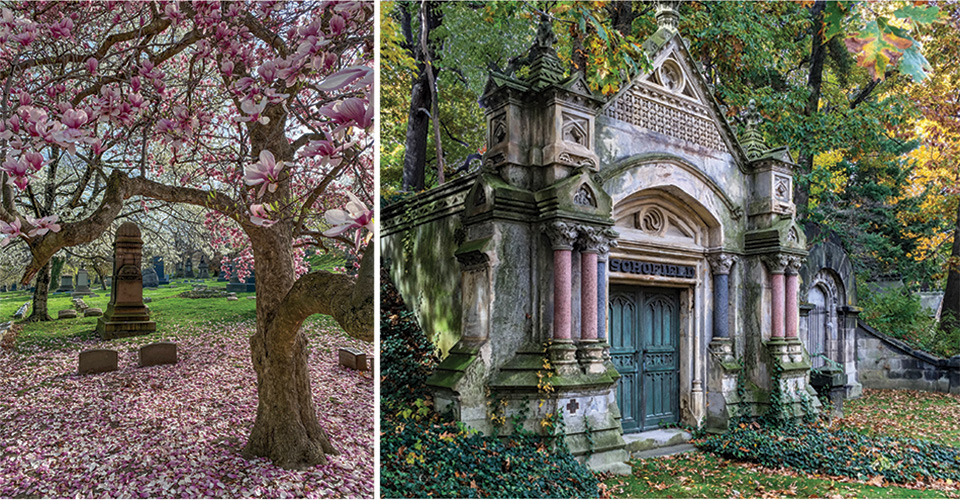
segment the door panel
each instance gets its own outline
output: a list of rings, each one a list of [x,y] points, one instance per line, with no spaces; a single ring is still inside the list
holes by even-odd
[[[621,375],[617,389],[617,399],[623,417],[622,422],[624,432],[654,429],[662,424],[678,421],[679,359],[679,292],[675,290],[618,286],[612,286],[609,307],[611,354],[612,361]]]

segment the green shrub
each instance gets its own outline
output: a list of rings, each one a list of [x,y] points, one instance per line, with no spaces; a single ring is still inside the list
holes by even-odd
[[[922,307],[920,298],[912,293],[905,287],[891,290],[869,291],[867,286],[862,288],[858,304],[863,310],[859,317],[883,334],[903,341],[915,348],[943,357],[949,357],[960,354],[960,329],[951,329],[945,332],[938,329],[935,320],[931,318],[928,310]]]
[[[381,268],[381,497],[389,498],[596,498],[598,494],[598,479],[572,456],[564,445],[553,437],[520,432],[504,437],[485,436],[446,416],[435,413],[425,383],[438,361],[436,349],[419,327],[414,317],[405,307],[387,272]]]
[[[702,449],[724,457],[754,462],[769,467],[789,467],[800,471],[858,478],[881,476],[891,482],[905,484],[936,479],[960,481],[960,449],[917,439],[885,437],[871,437],[845,430],[831,430],[820,424],[787,425],[779,428],[762,427],[758,424],[742,423],[726,434],[709,436],[695,443]]]

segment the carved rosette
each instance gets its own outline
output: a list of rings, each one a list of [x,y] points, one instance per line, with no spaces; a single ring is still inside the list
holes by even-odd
[[[786,266],[786,274],[794,275],[798,274],[800,269],[806,260],[803,256],[792,255],[787,257],[788,258],[788,262]]]
[[[554,250],[572,250],[578,235],[576,226],[562,221],[553,221],[546,225],[543,229],[549,239]]]
[[[770,255],[765,255],[760,258],[772,274],[784,274],[785,271],[790,261],[790,256],[783,254],[774,254]]]
[[[732,267],[738,260],[738,256],[727,253],[716,253],[707,256],[707,259],[712,271],[712,275],[728,275]]]
[[[595,227],[584,225],[578,225],[576,229],[579,235],[577,243],[582,253],[591,253],[600,254],[600,247],[604,245],[605,239],[601,229]]]

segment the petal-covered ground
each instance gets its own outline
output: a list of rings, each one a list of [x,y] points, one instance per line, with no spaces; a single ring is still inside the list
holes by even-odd
[[[325,464],[300,471],[283,470],[264,459],[245,460],[240,454],[256,415],[256,379],[250,359],[247,339],[254,325],[248,323],[187,326],[176,339],[180,363],[138,369],[136,348],[155,339],[114,344],[96,341],[72,343],[69,348],[0,353],[0,497],[113,497],[118,498],[243,497],[296,498],[373,497],[373,386],[371,378],[337,365],[337,348],[352,346],[368,352],[372,346],[346,337],[330,320],[312,320],[305,325],[310,341],[311,381],[320,421],[340,453]],[[120,349],[120,370],[98,375],[77,376],[78,351],[98,347]]]

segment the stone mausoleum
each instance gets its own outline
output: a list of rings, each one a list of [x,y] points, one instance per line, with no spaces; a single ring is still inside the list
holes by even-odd
[[[523,71],[491,74],[482,99],[488,126],[487,147],[480,170],[384,209],[382,254],[400,291],[446,357],[429,382],[438,409],[450,408],[459,420],[488,433],[504,415],[524,417],[530,429],[548,432],[542,425],[561,416],[569,449],[594,469],[626,472],[628,455],[624,437],[682,423],[722,432],[736,416],[767,414],[773,384],[779,384],[780,412],[791,418],[818,411],[819,402],[809,383],[810,359],[800,338],[799,272],[807,254],[804,230],[795,222],[793,162],[786,148],[767,148],[758,129],[759,114],[753,109],[740,138],[726,119],[678,32],[676,11],[666,1],[657,7],[658,31],[643,45],[654,67],[608,99],[593,94],[579,76],[567,77],[554,49],[555,37],[548,22],[542,22],[531,50],[510,65]]]

